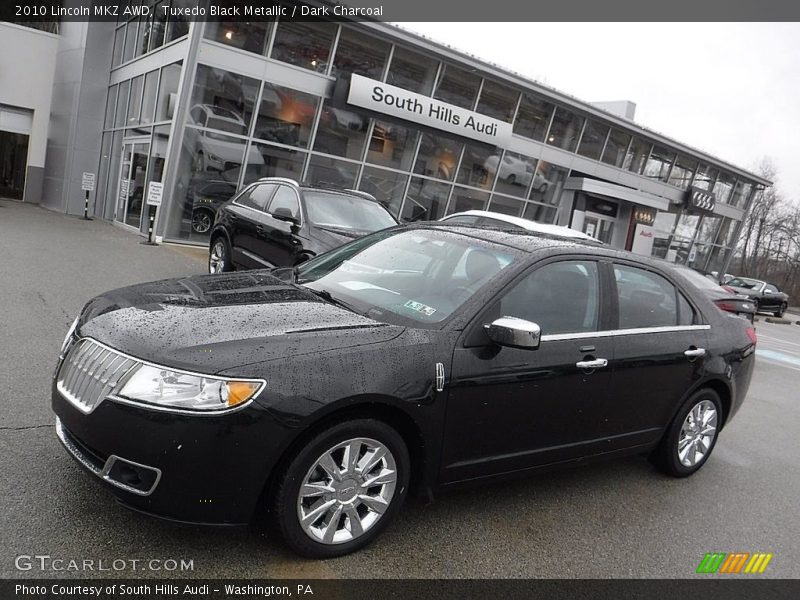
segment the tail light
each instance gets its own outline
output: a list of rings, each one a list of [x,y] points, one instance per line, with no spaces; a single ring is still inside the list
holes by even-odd
[[[756,332],[755,328],[751,327],[747,327],[746,333],[753,345],[757,345],[757,339]]]
[[[737,313],[741,307],[737,306],[735,303],[724,300],[715,300],[714,302],[717,307],[724,311]]]

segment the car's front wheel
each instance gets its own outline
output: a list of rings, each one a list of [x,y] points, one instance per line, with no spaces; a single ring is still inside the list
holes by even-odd
[[[708,459],[715,445],[722,422],[722,408],[719,396],[713,389],[705,388],[693,394],[679,410],[661,442],[652,455],[653,462],[663,472],[676,477],[685,477],[699,470]]]
[[[410,469],[409,453],[402,438],[390,425],[372,419],[360,419],[337,424],[317,435],[288,464],[279,482],[273,503],[273,515],[287,545],[300,555],[311,558],[329,558],[350,553],[367,545],[387,527],[400,508],[407,493]]]
[[[787,302],[786,304],[785,302],[780,305],[779,310],[774,313],[774,317],[782,318],[784,315],[788,307]]]

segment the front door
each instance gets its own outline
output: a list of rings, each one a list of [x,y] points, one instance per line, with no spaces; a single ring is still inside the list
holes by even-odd
[[[458,345],[454,355],[449,391],[443,453],[442,482],[453,482],[536,467],[604,451],[605,443],[597,434],[610,393],[610,370],[606,365],[612,361],[613,344],[610,337],[597,335],[606,317],[601,309],[601,263],[590,260],[559,260],[540,267],[523,277],[467,332],[465,343]],[[543,332],[539,349],[527,350],[496,346],[480,335],[482,325],[501,316],[513,316],[537,323]]]
[[[588,212],[584,216],[583,232],[600,241],[610,245],[613,238],[614,227],[617,220],[602,215]]]
[[[123,145],[122,157],[118,185],[116,220],[141,231],[142,223],[143,206],[145,201],[149,148],[149,141],[126,141]]]

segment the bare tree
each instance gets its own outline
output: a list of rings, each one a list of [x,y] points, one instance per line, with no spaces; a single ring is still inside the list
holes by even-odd
[[[734,263],[738,272],[742,275],[771,281],[790,294],[790,302],[794,299],[794,304],[800,304],[800,282],[797,277],[800,273],[800,206],[783,196],[778,187],[774,185],[756,196],[745,219],[737,245],[737,259]],[[764,178],[777,183],[779,173],[771,161],[765,157],[756,171]]]

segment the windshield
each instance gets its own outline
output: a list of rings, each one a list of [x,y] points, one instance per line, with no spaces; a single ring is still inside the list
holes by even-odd
[[[726,285],[746,289],[760,289],[763,284],[763,282],[746,278],[734,278],[729,281]]]
[[[373,319],[396,324],[436,324],[443,321],[500,272],[514,262],[516,256],[504,248],[467,235],[436,229],[381,231],[327,253],[297,268],[297,282],[317,291],[330,293],[332,297]]]
[[[221,131],[241,135],[247,135],[245,124],[231,119],[210,117],[207,122],[207,127]]]
[[[318,226],[371,232],[397,225],[397,221],[392,216],[383,206],[378,203],[365,198],[343,194],[306,191],[304,194],[309,221]]]

